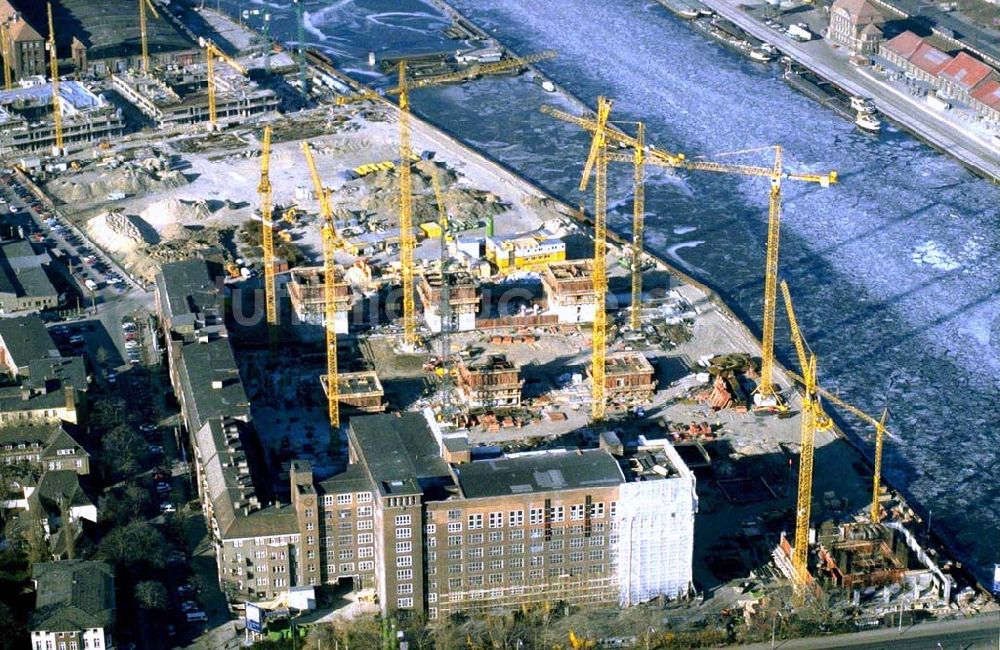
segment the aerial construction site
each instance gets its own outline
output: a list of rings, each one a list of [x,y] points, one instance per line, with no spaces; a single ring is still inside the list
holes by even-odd
[[[101,448],[104,402],[124,401],[126,424],[153,436],[145,467],[162,499],[155,526],[196,520],[204,536],[188,549],[200,586],[168,583],[184,602],[181,635],[257,641],[290,628],[369,616],[476,628],[476,617],[562,606],[552,632],[577,647],[609,647],[668,629],[681,635],[720,630],[716,643],[875,628],[997,610],[991,596],[947,549],[926,520],[882,476],[882,451],[897,435],[887,413],[867,413],[822,386],[823,364],[801,332],[793,301],[810,288],[781,281],[782,189],[793,182],[836,196],[838,171],[786,165],[779,145],[718,159],[672,150],[649,138],[643,123],[617,122],[612,98],[588,107],[557,89],[536,66],[559,52],[511,52],[453,11],[444,34],[461,46],[450,55],[396,54],[370,62],[390,79],[377,90],[351,78],[326,51],[288,45],[203,3],[107,2],[124,37],[120,48],[85,2],[60,2],[43,11],[0,0],[6,90],[0,91],[3,225],[36,249],[30,262],[5,250],[6,267],[43,266],[61,299],[41,310],[66,356],[82,356],[91,374],[89,443]],[[646,173],[652,169],[763,180],[769,210],[756,264],[763,270],[759,338],[707,287],[649,251],[644,238]],[[552,143],[570,153],[580,192],[567,203],[533,185],[411,111],[411,99],[430,87],[480,84],[493,77],[532,81],[542,88],[537,110],[578,130],[585,142]],[[874,448],[860,448],[837,427],[846,420],[871,432]],[[609,205],[626,201],[632,217],[628,228],[608,228]],[[796,362],[787,369],[775,357],[776,338],[790,336]],[[12,270],[3,290],[23,299],[34,291]],[[153,389],[149,412],[132,403],[138,382]],[[8,360],[30,346],[0,332]],[[69,517],[62,537],[108,533],[76,531]],[[148,323],[138,339],[124,322]],[[94,483],[95,497],[117,489]],[[88,561],[104,560],[99,541]],[[118,631],[134,628],[119,612]]]

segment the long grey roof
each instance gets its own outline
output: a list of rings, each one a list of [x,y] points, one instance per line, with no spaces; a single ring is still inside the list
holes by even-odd
[[[187,427],[194,431],[201,429],[209,419],[217,417],[234,417],[249,420],[250,414],[249,401],[244,389],[230,343],[227,339],[217,339],[206,343],[193,343],[180,347],[177,361],[179,365],[178,370],[182,385]]]
[[[93,628],[106,628],[114,623],[115,600],[114,593],[114,573],[112,567],[104,562],[77,560],[64,560],[33,565],[33,577],[37,589],[36,608],[30,619],[30,631],[74,631]]]
[[[626,481],[618,463],[607,451],[598,449],[555,453],[523,454],[473,462],[457,466],[455,470],[462,492],[466,498],[492,497],[614,486]]]

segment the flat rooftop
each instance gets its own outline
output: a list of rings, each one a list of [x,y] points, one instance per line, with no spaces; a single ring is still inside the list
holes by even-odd
[[[351,418],[349,435],[355,448],[371,475],[377,489],[385,496],[422,494],[427,483],[440,483],[442,478],[450,480],[449,468],[441,457],[440,448],[423,416],[417,413],[404,412],[399,414],[382,414]]]
[[[617,461],[606,451],[598,449],[585,450],[536,452],[511,455],[496,459],[476,461],[454,467],[464,497],[468,499],[550,492],[564,490],[614,486],[623,483],[625,479]]]
[[[429,271],[421,275],[421,280],[427,284],[430,288],[434,289],[442,287],[444,283],[443,277],[448,277],[448,287],[471,287],[475,285],[475,279],[467,270],[450,270],[445,276],[439,271]]]

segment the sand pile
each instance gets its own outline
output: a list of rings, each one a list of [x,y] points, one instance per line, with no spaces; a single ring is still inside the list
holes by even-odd
[[[163,237],[168,238],[170,231],[176,231],[178,227],[189,224],[202,224],[213,215],[209,206],[204,200],[192,201],[174,198],[162,200],[152,204],[142,212],[142,218],[160,233]]]
[[[458,186],[458,175],[453,171],[432,161],[422,160],[413,165],[412,172],[413,202],[413,217],[416,224],[438,219],[438,210],[430,175],[435,164],[445,203],[449,215],[471,222],[483,220],[490,216],[499,216],[510,207],[492,192]],[[374,173],[350,183],[359,187],[359,207],[363,212],[382,215],[397,215],[399,198],[398,175],[395,170]]]
[[[126,254],[135,250],[140,246],[157,243],[159,239],[156,231],[138,217],[131,215],[126,215],[123,210],[117,209],[103,213],[88,220],[85,226],[88,236],[95,240],[100,247],[115,253]]]
[[[105,201],[115,193],[124,193],[127,197],[184,186],[189,182],[182,173],[175,171],[160,172],[143,167],[124,167],[100,173],[96,178],[81,180],[57,179],[48,184],[49,191],[65,203],[76,202]],[[77,175],[78,179],[85,178]]]

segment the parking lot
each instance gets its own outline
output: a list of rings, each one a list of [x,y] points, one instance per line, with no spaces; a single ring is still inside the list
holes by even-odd
[[[19,181],[11,170],[3,170],[0,174],[0,214],[19,215],[24,218],[12,219],[19,224],[26,238],[49,249],[54,258],[61,260],[67,271],[67,278],[84,302],[105,302],[130,292],[129,282],[110,259],[83,237],[81,233],[45,206]]]

